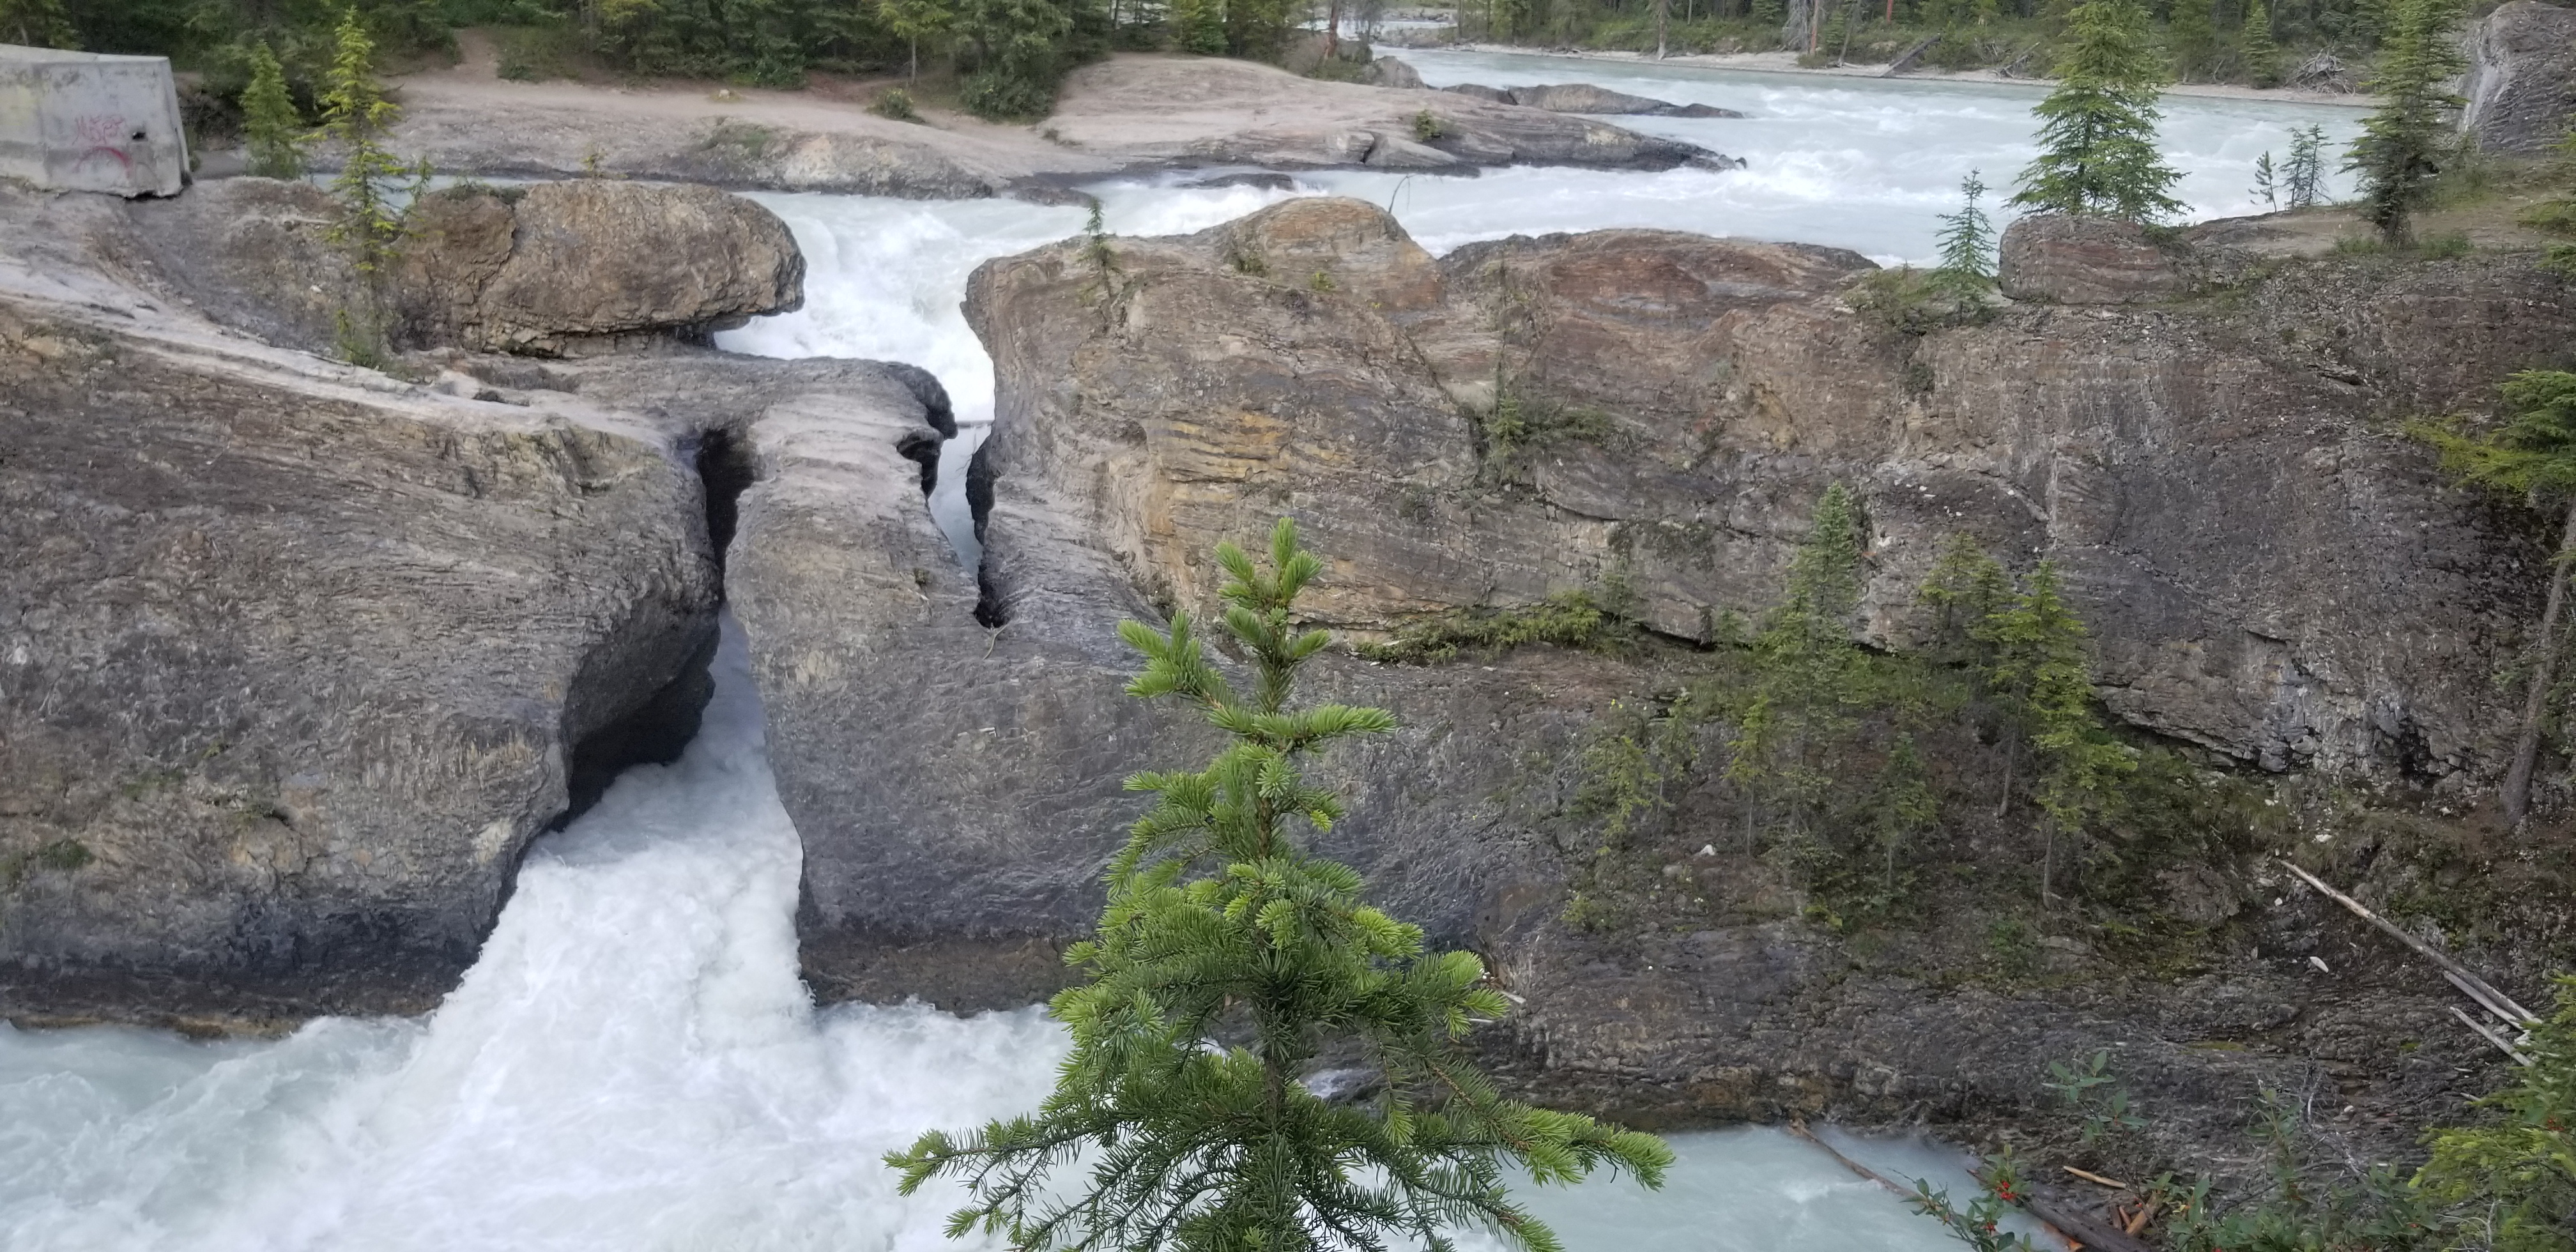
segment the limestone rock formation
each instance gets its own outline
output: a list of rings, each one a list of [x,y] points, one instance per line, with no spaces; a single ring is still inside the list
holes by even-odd
[[[495,918],[522,850],[619,756],[674,752],[695,718],[686,682],[712,640],[717,584],[698,479],[656,428],[560,397],[543,406],[462,399],[243,339],[97,275],[27,265],[0,289],[0,537],[0,724],[0,1011],[15,1019],[289,1021],[318,1012],[420,1012],[454,983]],[[29,206],[12,199],[4,216],[23,227]]]
[[[1745,116],[1739,111],[1703,104],[1680,104],[1614,91],[1592,83],[1548,84],[1501,89],[1472,84],[1453,85],[1443,90],[1493,102],[1514,104],[1559,113],[1606,115],[1633,115],[1696,118],[1739,118]]]
[[[1403,89],[1419,89],[1425,85],[1419,75],[1408,63],[1389,57],[1374,57],[1362,71],[1360,81],[1369,85]]]
[[[1221,59],[1119,57],[1083,67],[1067,77],[1051,126],[1063,140],[1085,152],[1114,153],[1127,162],[1165,164],[1240,164],[1285,169],[1349,163],[1350,157],[1329,149],[1337,138],[1358,130],[1389,138],[1412,135],[1415,117],[1426,110],[1436,117],[1443,135],[1429,142],[1462,167],[1525,163],[1661,170],[1689,163],[1728,169],[1740,163],[1689,143],[1641,134],[1597,121],[1510,104],[1469,100],[1450,92],[1412,91],[1296,78],[1278,67]]]
[[[1863,489],[1874,525],[1871,634],[1897,644],[1911,637],[1910,593],[1948,533],[1965,530],[2015,562],[2057,559],[2100,638],[2102,697],[2129,721],[2271,768],[2307,765],[2462,784],[2490,765],[2501,713],[2485,659],[2510,653],[2534,593],[2528,545],[2471,498],[2443,490],[2423,449],[2385,432],[2385,416],[2485,405],[2504,372],[2552,359],[2572,325],[2565,289],[2511,258],[2417,267],[2393,275],[2327,260],[2249,287],[2232,306],[2020,311],[1915,341],[1849,308],[1839,289],[1869,265],[1836,251],[1627,230],[1477,244],[1432,262],[1373,207],[1310,198],[1190,238],[1119,241],[1109,287],[1071,244],[987,264],[970,285],[969,312],[997,359],[1001,424],[989,452],[1005,526],[988,548],[988,593],[1009,618],[1047,579],[1022,570],[1029,528],[1086,537],[1139,595],[1204,606],[1211,544],[1296,514],[1335,563],[1317,607],[1327,622],[1367,632],[1462,606],[1528,604],[1554,592],[1617,584],[1655,630],[1702,641],[1768,605],[1810,502],[1836,478]]]
[[[784,223],[760,205],[710,188],[581,179],[501,192],[469,185],[429,194],[407,221],[411,234],[373,292],[327,235],[338,213],[328,194],[312,184],[236,177],[211,183],[174,200],[137,202],[109,252],[150,284],[195,304],[217,320],[285,346],[334,353],[372,317],[394,347],[454,346],[552,357],[655,339],[697,339],[757,316],[801,307],[803,259]]]
[[[592,350],[630,336],[678,334],[692,338],[802,306],[803,258],[785,224],[767,209],[710,187],[639,184],[613,180],[575,180],[537,185],[514,197],[468,187],[427,197],[413,223],[414,237],[397,277],[416,340],[535,355],[560,355]]]
[[[2102,218],[2036,214],[2016,219],[2006,228],[1997,254],[2000,291],[2010,299],[2072,304],[2119,304],[2167,300],[2185,293],[2191,287],[2175,249],[2161,246],[2138,224]]]
[[[1196,764],[1213,742],[1184,712],[1128,699],[1115,621],[1210,607],[1209,547],[1294,515],[1328,565],[1310,604],[1324,622],[1368,633],[1438,610],[1622,585],[1656,631],[1700,638],[1770,602],[1817,491],[1836,478],[1862,489],[1870,518],[1869,635],[1894,646],[1912,638],[1911,590],[1950,533],[1968,530],[2016,565],[2053,556],[2100,641],[2103,699],[2127,719],[2263,766],[2310,765],[2455,790],[2491,762],[2492,731],[2511,722],[2487,678],[2529,616],[2548,535],[2437,481],[2425,450],[2386,434],[2385,415],[2475,405],[2500,371],[2560,354],[2576,321],[2565,288],[2514,257],[2388,266],[2334,259],[2295,264],[2211,302],[2029,308],[1911,338],[1850,307],[1845,288],[1871,266],[1849,252],[1629,230],[1492,242],[1433,259],[1369,204],[1299,199],[1194,236],[1057,245],[985,265],[967,307],[998,368],[998,423],[967,484],[986,548],[979,579],[954,566],[921,507],[918,463],[938,426],[914,385],[771,406],[748,427],[755,468],[727,575],[769,706],[781,792],[806,844],[801,936],[808,980],[824,998],[923,996],[957,1009],[1024,1002],[1066,978],[1055,954],[1089,925],[1098,869],[1138,810],[1126,772]],[[1351,807],[1323,846],[1369,873],[1373,897],[1449,944],[1473,945],[1527,1007],[1479,1039],[1525,1092],[1658,1125],[1800,1114],[2009,1121],[2039,1059],[2117,1044],[2170,1149],[2228,1171],[2247,1093],[2326,1064],[2366,1125],[2450,1088],[2479,1045],[2443,1025],[2446,987],[2292,890],[2194,863],[2156,881],[2169,908],[2252,936],[2208,976],[2140,977],[2059,935],[2031,945],[2044,983],[1926,984],[1987,959],[1982,921],[1931,918],[1869,950],[1799,916],[1708,795],[1678,800],[1667,836],[1626,846],[1664,891],[1650,925],[1601,931],[1578,917],[1577,876],[1614,841],[1581,809],[1586,753],[1621,707],[1653,706],[1674,650],[1621,657],[1532,648],[1430,668],[1319,658],[1308,696],[1389,706],[1402,729],[1328,762]],[[2336,979],[2312,978],[2307,953],[2332,957]]]
[[[125,210],[133,221],[131,261],[145,264],[162,285],[196,302],[209,316],[282,345],[327,351],[341,332],[341,318],[364,302],[364,285],[327,234],[338,213],[336,202],[318,185],[257,178],[231,178],[199,184],[181,197],[136,202]]]
[[[2469,66],[2461,90],[2467,102],[2460,125],[2483,149],[2536,154],[2559,142],[2576,122],[2576,10],[2527,0],[2514,0],[2493,10],[2470,30],[2465,47]]]
[[[804,899],[797,920],[805,977],[823,999],[924,997],[956,1011],[1024,1005],[1065,983],[1061,946],[1086,931],[1099,906],[1098,874],[1137,811],[1121,780],[1149,762],[1178,767],[1205,758],[1217,741],[1190,717],[1122,694],[1137,662],[1114,634],[1118,619],[1158,613],[1099,547],[1065,522],[1004,499],[985,516],[987,535],[1010,538],[1017,581],[1009,621],[999,625],[925,512],[918,466],[938,442],[928,391],[883,385],[832,389],[770,407],[747,428],[753,480],[743,497],[726,580],[765,702],[780,793],[804,844]],[[1405,715],[1401,733],[1332,766],[1355,805],[1329,846],[1374,873],[1385,897],[1448,936],[1470,933],[1482,900],[1544,873],[1541,849],[1518,845],[1507,798],[1516,788],[1557,786],[1527,775],[1528,755],[1564,754],[1625,677],[1617,665],[1588,658],[1526,657],[1461,671],[1392,670],[1341,660],[1319,666],[1318,697],[1390,701]],[[1432,793],[1468,797],[1435,806],[1407,801]]]

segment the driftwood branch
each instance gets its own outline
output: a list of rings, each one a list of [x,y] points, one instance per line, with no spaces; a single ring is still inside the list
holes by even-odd
[[[2040,1223],[2045,1232],[2071,1249],[2094,1249],[2100,1252],[2156,1252],[2150,1245],[2085,1219],[2055,1210],[2036,1200],[2025,1198],[2020,1206]],[[1910,1201],[1918,1198],[1918,1193],[1845,1154],[1817,1137],[1800,1122],[1791,1122],[1789,1132],[1823,1150],[1855,1174],[1875,1182]]]
[[[2390,922],[2356,900],[2334,889],[2312,874],[2283,858],[2280,863],[2307,884],[2440,967],[2451,981],[2483,1006],[2515,1025],[2527,1027],[2538,1022],[2537,1017],[2444,953]]]
[[[2454,1004],[2448,1011],[2475,1032],[2521,1065],[2532,1066],[2537,1062],[2532,1057],[2519,1049],[2501,1035]]]
[[[1932,46],[1939,41],[1940,37],[1936,35],[1922,40],[1891,62],[1880,77],[1894,77],[1907,69]]]

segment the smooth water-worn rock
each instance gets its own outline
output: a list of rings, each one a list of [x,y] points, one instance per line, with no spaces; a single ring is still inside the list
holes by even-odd
[[[718,592],[697,476],[650,427],[573,404],[548,410],[454,397],[228,336],[133,293],[83,278],[61,292],[11,287],[0,308],[0,545],[17,556],[0,567],[0,909],[0,1011],[13,1018],[276,1021],[323,1012],[421,1012],[455,982],[493,922],[526,843],[575,804],[585,770],[675,751],[693,723],[695,702],[663,694],[705,659]]]
[[[2034,214],[2014,220],[2005,230],[1998,249],[1998,286],[2010,299],[2068,304],[2118,304],[2167,300],[2183,294],[2191,287],[2175,247],[2163,246],[2138,224],[2105,218]]]
[[[2514,0],[2495,9],[2471,27],[2464,45],[2468,66],[2461,88],[2467,103],[2459,124],[2480,146],[2491,151],[2539,153],[2558,143],[2576,123],[2576,10],[2531,0]]]
[[[1443,89],[1489,100],[1562,113],[1707,118],[1716,117],[1733,118],[1745,116],[1739,111],[1702,104],[1681,104],[1615,91],[1592,83],[1532,85],[1502,89],[1463,84]]]
[[[348,329],[347,315],[365,307],[365,286],[329,233],[341,212],[329,193],[313,183],[244,177],[201,183],[182,196],[137,202],[125,208],[134,228],[117,236],[122,262],[141,267],[164,286],[198,304],[212,318],[281,345],[327,352]]]
[[[280,345],[339,355],[372,336],[395,348],[446,346],[556,356],[678,338],[697,339],[755,316],[801,307],[803,258],[786,227],[769,209],[712,188],[582,179],[508,190],[466,186],[431,193],[406,219],[407,235],[377,284],[362,278],[332,233],[342,213],[327,191],[308,183],[237,177],[207,184],[180,198],[130,205],[128,226],[100,243],[105,264],[139,269],[148,283],[195,304],[218,321]]]
[[[1363,70],[1359,81],[1370,85],[1393,88],[1421,89],[1425,84],[1413,67],[1399,59],[1388,57],[1374,57]]]
[[[414,341],[549,356],[591,351],[637,335],[700,337],[756,317],[802,306],[803,258],[785,224],[765,207],[709,187],[587,179],[548,183],[507,195],[469,186],[425,198],[397,276]]]
[[[1337,148],[1337,140],[1355,131],[1392,138],[1413,136],[1421,113],[1432,115],[1439,135],[1426,141],[1461,167],[1534,164],[1656,170],[1688,164],[1730,169],[1738,162],[1689,143],[1635,132],[1595,120],[1511,104],[1469,99],[1448,91],[1406,90],[1298,78],[1275,66],[1210,58],[1120,57],[1082,67],[1067,77],[1050,129],[1083,152],[1112,153],[1129,162],[1180,165],[1244,164],[1279,169],[1347,164],[1358,160]]]

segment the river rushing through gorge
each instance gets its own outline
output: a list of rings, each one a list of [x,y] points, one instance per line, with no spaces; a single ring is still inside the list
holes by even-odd
[[[529,853],[509,905],[463,985],[426,1019],[318,1019],[282,1040],[203,1042],[122,1027],[30,1032],[0,1027],[0,1246],[19,1252],[107,1249],[936,1249],[948,1196],[898,1197],[878,1157],[929,1126],[958,1126],[1035,1104],[1048,1085],[1061,1036],[1033,1009],[961,1019],[917,1006],[814,1008],[796,973],[797,835],[777,799],[740,637],[729,629],[703,731],[679,762],[630,770],[594,809]],[[1514,167],[1469,180],[1341,172],[1301,176],[1299,191],[1179,188],[1180,177],[1100,185],[1109,229],[1136,235],[1200,230],[1291,194],[1347,193],[1385,204],[1433,251],[1513,233],[1647,226],[1848,246],[1882,261],[1927,260],[1935,224],[1971,167],[2001,187],[2029,156],[2031,87],[1804,78],[1456,53],[1406,53],[1433,84],[1587,80],[1659,98],[1740,108],[1746,120],[1639,119],[1636,125],[1749,159],[1745,171],[1644,174]],[[956,307],[974,265],[1078,230],[1083,211],[1005,201],[919,202],[824,196],[764,196],[792,227],[809,263],[805,309],[724,335],[723,346],[746,353],[884,358],[922,364],[944,380],[970,433],[952,442],[937,511],[963,548],[962,457],[992,414],[992,368]],[[1942,1249],[1949,1236],[1815,1148],[1771,1129],[1677,1135],[1680,1163],[1660,1195],[1620,1182],[1530,1195],[1576,1251]],[[2339,143],[2357,126],[2352,110],[2176,98],[2165,127],[2195,218],[2248,210],[2253,160],[2313,120]],[[1957,1157],[1923,1141],[1840,1139],[1843,1148],[1889,1172],[1966,1188]]]

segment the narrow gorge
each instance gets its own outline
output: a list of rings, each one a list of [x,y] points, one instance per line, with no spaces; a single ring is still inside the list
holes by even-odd
[[[1039,1008],[1102,907],[1102,871],[1140,810],[1129,776],[1207,759],[1215,731],[1125,693],[1138,661],[1117,626],[1222,614],[1212,553],[1292,517],[1327,567],[1302,608],[1341,639],[1306,674],[1312,696],[1391,710],[1399,727],[1318,767],[1350,805],[1317,846],[1366,872],[1372,902],[1479,956],[1516,1008],[1469,1039],[1509,1091],[1684,1137],[1667,1193],[1598,1185],[1536,1201],[1576,1247],[1943,1248],[1949,1233],[1779,1130],[1791,1124],[1885,1175],[1975,1188],[1947,1143],[2057,1152],[2092,1134],[2044,1088],[2049,1062],[2105,1054],[2151,1120],[2123,1150],[2246,1186],[2267,1168],[2246,1113],[2258,1090],[2294,1093],[2338,1152],[2392,1162],[2512,1064],[2457,1023],[2443,973],[2298,880],[2314,872],[2536,1006],[2567,959],[2569,775],[2553,756],[2524,832],[2495,813],[2558,519],[2453,481],[2409,422],[2493,418],[2501,378],[2571,364],[2576,288],[2520,233],[2433,257],[2334,246],[2341,209],[2252,216],[2238,192],[2265,104],[2175,105],[2192,224],[2167,228],[2031,214],[2004,231],[1993,307],[1927,313],[1899,284],[1927,252],[1929,195],[2015,149],[2030,95],[1996,87],[1777,87],[1667,72],[1618,126],[1512,102],[1564,66],[1478,53],[1422,54],[1430,81],[1500,83],[1500,102],[1420,86],[1272,85],[1273,68],[1147,56],[1077,70],[1047,163],[1017,134],[899,143],[777,125],[742,143],[670,135],[424,76],[407,134],[447,177],[421,187],[390,265],[353,267],[322,186],[241,175],[134,202],[0,185],[0,758],[0,1243],[24,1248],[931,1247],[951,1197],[900,1195],[879,1160],[925,1127],[1031,1108],[1068,1045]],[[1904,832],[1797,836],[1739,770],[1763,627],[1837,485],[1864,518],[1855,638],[1877,678],[1822,789],[1857,813],[1904,767],[1938,815]],[[2080,857],[2015,779],[2014,736],[1983,707],[1929,582],[1963,538],[2020,574],[2046,561],[2087,630],[2092,702],[2136,772]],[[1220,104],[1274,90],[1302,102],[1261,128],[1218,127]],[[1928,156],[1906,118],[1944,110],[1962,147]],[[2037,1188],[2062,1213],[2099,1198],[2053,1176]],[[1768,1242],[1707,1242],[1736,1218]]]

